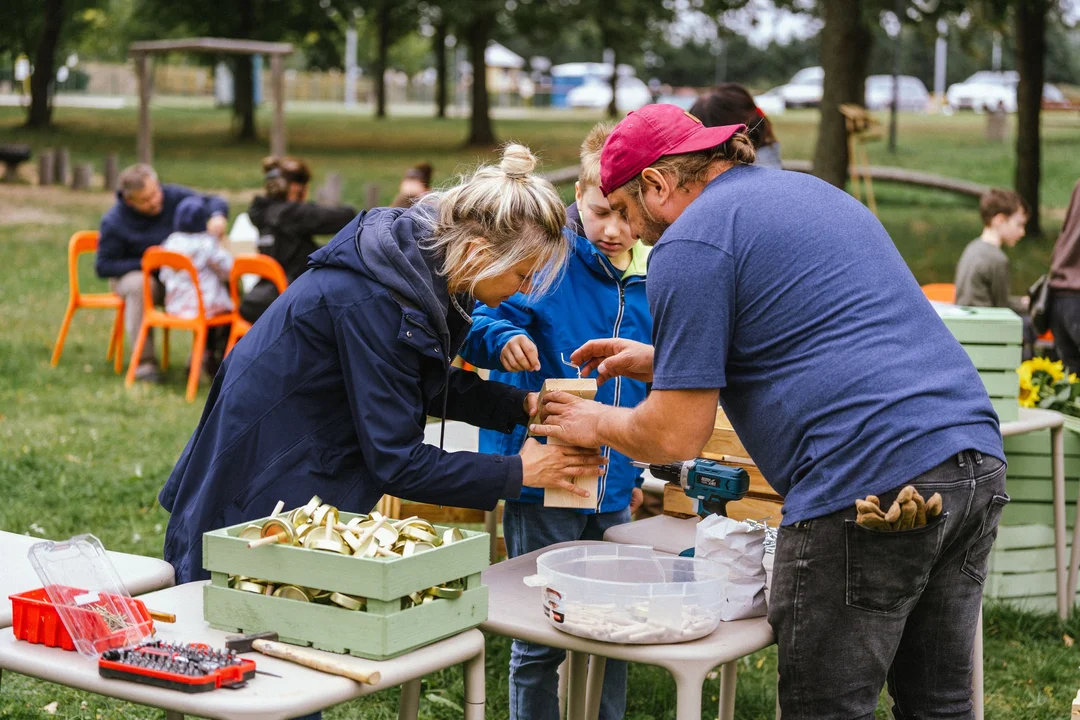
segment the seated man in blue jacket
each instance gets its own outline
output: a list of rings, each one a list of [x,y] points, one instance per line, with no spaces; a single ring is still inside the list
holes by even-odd
[[[143,291],[141,260],[146,249],[162,243],[173,230],[175,210],[181,201],[198,193],[182,186],[162,185],[150,165],[138,164],[125,169],[118,179],[117,204],[106,213],[101,222],[95,269],[98,276],[109,279],[110,288],[125,300],[125,331],[132,348],[142,322],[143,308]],[[211,217],[207,226],[207,232],[220,238],[226,233],[228,204],[218,196],[202,196]],[[151,334],[138,361],[136,379],[153,382],[161,380]],[[154,279],[155,301],[164,301],[163,287]]]

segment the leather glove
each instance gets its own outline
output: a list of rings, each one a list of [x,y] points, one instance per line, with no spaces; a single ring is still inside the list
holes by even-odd
[[[930,499],[925,501],[913,486],[904,486],[898,494],[888,511],[881,510],[879,497],[873,495],[867,496],[866,500],[856,500],[857,523],[870,529],[888,531],[898,531],[923,527],[930,520],[942,513],[942,500],[939,493],[935,493]]]

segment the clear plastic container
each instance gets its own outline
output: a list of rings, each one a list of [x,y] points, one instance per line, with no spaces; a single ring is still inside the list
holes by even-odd
[[[153,623],[141,601],[132,599],[98,539],[86,533],[62,542],[46,541],[34,544],[28,552],[28,556],[44,586],[44,590],[66,629],[77,652],[89,658],[95,658],[106,650],[133,646],[147,641],[153,635]]]
[[[627,644],[655,644],[685,642],[710,634],[720,623],[720,607],[723,601],[724,568],[710,561],[659,554],[649,547],[612,544],[602,544],[565,548],[544,553],[537,558],[537,575],[525,579],[526,584],[543,587],[543,608],[548,619],[558,630],[595,640]]]

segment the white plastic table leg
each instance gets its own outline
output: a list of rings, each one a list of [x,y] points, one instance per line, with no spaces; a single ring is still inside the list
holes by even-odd
[[[701,720],[702,693],[705,676],[705,672],[695,673],[673,672],[672,673],[676,683],[677,697],[676,720]],[[725,720],[733,720],[730,716]]]
[[[465,713],[464,720],[484,720],[486,701],[485,654],[482,648],[480,653],[465,663],[464,668]]]
[[[566,711],[568,691],[568,679],[569,675],[568,662],[568,657],[565,657],[563,661],[559,666],[557,671],[558,679],[558,691],[557,689],[560,716],[560,720],[566,720]]]
[[[585,715],[587,674],[589,655],[583,652],[569,651],[569,656],[567,720],[584,720]]]
[[[588,672],[586,696],[586,720],[598,720],[603,689],[604,676],[607,658],[595,655],[590,657]]]
[[[401,690],[399,706],[399,720],[417,720],[422,682],[421,677],[408,681],[401,686]]]
[[[983,653],[983,614],[981,606],[975,634],[973,650],[973,673],[972,677],[973,691],[973,710],[975,720],[984,720],[984,676]]]
[[[733,720],[736,694],[737,660],[722,665],[720,669],[720,683],[718,720]]]

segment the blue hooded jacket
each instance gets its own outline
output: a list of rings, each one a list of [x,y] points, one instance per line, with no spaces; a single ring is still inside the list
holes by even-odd
[[[587,239],[568,230],[567,235],[571,237],[571,253],[565,273],[549,295],[537,299],[518,293],[496,308],[477,305],[473,313],[473,325],[460,352],[463,358],[476,366],[491,369],[490,379],[513,385],[528,391],[538,391],[546,378],[577,377],[576,370],[563,364],[560,354],[569,362],[570,354],[587,341],[594,338],[621,337],[651,343],[651,316],[647,304],[645,275],[630,273],[626,278]],[[629,458],[606,447],[607,469],[600,482],[598,504],[600,512],[618,511],[628,506],[633,487],[641,482],[641,471],[630,464]],[[502,369],[500,355],[508,340],[521,333],[527,336],[537,345],[541,371],[509,373]],[[599,386],[595,400],[610,405],[632,408],[645,399],[646,383],[618,377]],[[526,437],[527,427],[517,427],[511,434],[483,429],[479,434],[479,451],[499,454],[518,453]],[[535,488],[523,488],[519,501],[543,502],[543,490]],[[633,252],[643,252],[640,243]]]
[[[427,414],[438,415],[505,432],[528,420],[522,403],[528,393],[449,366],[471,321],[452,304],[444,278],[434,271],[439,261],[417,245],[427,232],[417,216],[428,208],[418,206],[408,210],[381,208],[359,215],[328,244],[310,257],[309,269],[279,297],[226,358],[215,379],[199,423],[160,494],[161,505],[171,513],[163,555],[175,568],[177,583],[208,577],[201,566],[203,532],[267,516],[279,499],[289,508],[305,504],[313,494],[345,511],[368,512],[385,493],[415,501],[491,510],[500,498],[517,498],[522,484],[521,459],[467,452],[448,453],[423,442]],[[458,295],[457,303],[472,303],[471,298]]]
[[[156,216],[143,215],[130,207],[124,202],[121,193],[117,192],[117,202],[104,216],[101,221],[98,247],[95,259],[95,269],[98,276],[103,278],[120,277],[129,272],[141,270],[141,260],[146,248],[161,244],[174,230],[175,215],[178,205],[186,198],[193,197],[202,199],[208,215],[228,215],[228,204],[220,197],[200,194],[188,188],[175,185],[162,185],[163,201],[162,211]]]

